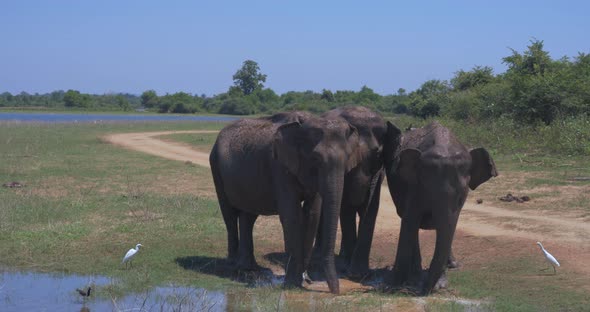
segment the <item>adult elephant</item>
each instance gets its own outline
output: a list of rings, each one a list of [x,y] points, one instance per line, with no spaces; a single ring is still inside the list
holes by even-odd
[[[257,267],[253,252],[252,228],[258,215],[279,214],[283,229],[286,249],[290,257],[286,269],[285,285],[301,287],[302,275],[310,257],[313,239],[317,231],[320,214],[322,218],[321,239],[326,242],[321,251],[324,271],[331,293],[339,293],[339,285],[334,262],[334,248],[345,174],[357,165],[359,144],[358,130],[342,119],[324,119],[305,113],[283,113],[265,118],[239,120],[225,127],[219,134],[210,156],[211,167],[217,194],[228,234],[228,259],[236,262],[239,269],[251,269]]]
[[[417,288],[419,294],[425,295],[431,292],[439,280],[446,280],[445,272],[447,263],[450,259],[452,242],[461,209],[470,189],[474,190],[481,184],[497,175],[495,164],[487,151],[483,147],[469,150],[455,137],[451,131],[438,123],[434,122],[424,127],[404,132],[401,145],[386,173],[390,192],[393,198],[398,214],[402,219],[397,253],[393,270],[387,280],[394,287],[408,286]],[[427,271],[422,272],[418,233],[419,229],[436,229],[436,241],[434,255]]]
[[[391,123],[386,121],[378,114],[363,106],[346,106],[326,112],[321,116],[327,118],[342,118],[358,129],[360,138],[360,164],[345,175],[344,190],[340,215],[341,234],[340,256],[346,261],[348,277],[361,278],[369,272],[369,258],[375,225],[379,206],[381,185],[384,177],[384,155],[392,155],[399,145],[401,131]],[[356,218],[359,217],[358,228]]]

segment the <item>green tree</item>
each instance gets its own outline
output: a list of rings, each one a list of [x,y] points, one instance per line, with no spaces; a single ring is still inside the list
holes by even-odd
[[[119,95],[116,96],[116,100],[117,104],[123,111],[127,111],[131,110],[131,107],[129,101],[123,96],[119,94]]]
[[[374,106],[377,101],[379,100],[380,96],[380,95],[376,93],[370,88],[365,85],[364,85],[358,93],[357,93],[355,102],[358,104],[367,104],[371,106]]]
[[[199,110],[195,101],[193,97],[189,94],[184,92],[178,92],[173,94],[167,94],[160,98],[158,105],[158,111],[162,113],[170,112],[173,113],[193,113]]]
[[[450,90],[447,81],[435,80],[428,80],[422,84],[420,88],[414,91],[410,94],[409,107],[408,107],[411,114],[419,117],[426,118],[439,115],[442,108],[448,103],[449,99],[448,95]]]
[[[512,55],[503,58],[503,63],[509,66],[508,73],[516,73],[522,75],[543,75],[550,65],[552,61],[548,52],[543,50],[544,45],[542,40],[531,40],[531,44],[527,46],[528,50],[521,54],[517,51],[511,48]]]
[[[492,68],[487,66],[482,67],[480,66],[476,66],[470,71],[465,71],[461,70],[455,73],[455,77],[451,78],[451,84],[454,90],[458,91],[462,91],[467,90],[480,85],[484,85],[493,81],[494,77]]]
[[[570,78],[571,70],[571,62],[566,58],[556,61],[552,60],[548,52],[543,50],[543,41],[533,40],[526,51],[521,54],[512,48],[512,55],[503,58],[503,62],[509,66],[504,78],[510,83],[511,105],[506,107],[506,111],[516,119],[531,123],[539,121],[549,124],[560,115],[567,114],[568,109],[564,103],[568,103],[574,96],[566,91],[574,80]]]
[[[322,92],[321,99],[325,100],[329,102],[334,102],[335,98],[333,92],[327,89],[323,89]]]
[[[81,94],[79,91],[70,89],[65,93],[63,98],[65,106],[68,107],[73,107],[86,108],[90,106],[90,96],[86,94]]]
[[[248,95],[258,89],[262,89],[267,76],[264,74],[260,73],[260,69],[258,65],[255,61],[249,60],[244,61],[242,66],[233,76],[234,84],[241,89],[244,95]]]
[[[147,90],[142,93],[141,98],[141,103],[143,107],[149,108],[156,107],[158,104],[158,97],[156,91],[152,90]]]
[[[2,92],[4,93],[0,94],[0,106],[10,106],[12,105],[13,95],[9,92]]]

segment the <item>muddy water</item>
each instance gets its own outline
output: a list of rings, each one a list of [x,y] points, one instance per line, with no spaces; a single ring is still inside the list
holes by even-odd
[[[208,291],[204,289],[196,288],[171,286],[167,287],[157,287],[145,292],[130,294],[120,298],[110,294],[107,289],[117,283],[116,281],[102,276],[90,276],[21,272],[0,272],[0,311],[7,312],[20,311],[204,311],[226,311],[226,296],[221,292]],[[75,288],[86,289],[89,285],[98,290],[86,299],[79,295]]]

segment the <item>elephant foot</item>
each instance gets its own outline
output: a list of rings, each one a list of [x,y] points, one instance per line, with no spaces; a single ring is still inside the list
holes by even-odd
[[[403,288],[406,283],[407,278],[406,274],[404,274],[401,272],[394,270],[392,270],[386,275],[384,279],[384,283],[386,284],[388,289],[395,291]]]
[[[304,281],[309,285],[313,283],[312,279],[309,276],[306,270],[302,275],[303,281]]]
[[[368,267],[354,266],[350,266],[346,273],[347,277],[352,280],[358,281],[366,279],[370,273],[370,271]]]
[[[237,263],[238,262],[237,257],[232,256],[228,256],[226,259],[227,264],[233,266],[235,266]]]
[[[437,290],[444,289],[448,288],[449,283],[445,272],[443,274],[439,279],[435,285],[433,289],[433,290]]]
[[[308,278],[309,277],[311,280],[316,281],[321,281],[325,280],[323,266],[319,257],[315,258],[312,258],[305,272]]]
[[[298,274],[293,274],[296,276],[285,276],[285,279],[283,284],[283,288],[287,289],[292,288],[303,288],[303,277],[305,273],[304,273],[297,275]]]
[[[458,269],[460,267],[460,263],[454,259],[449,259],[447,265],[448,268],[451,269]]]
[[[403,293],[415,296],[424,296],[428,294],[425,288],[427,277],[427,273],[424,269],[419,272],[414,272],[409,274],[402,272],[396,272],[392,271],[390,275],[386,277],[385,281],[387,288],[391,291]]]

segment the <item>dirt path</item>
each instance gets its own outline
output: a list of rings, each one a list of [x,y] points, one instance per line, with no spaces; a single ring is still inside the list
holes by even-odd
[[[460,230],[479,236],[503,236],[541,240],[554,240],[571,241],[588,243],[590,236],[590,223],[581,220],[568,218],[551,214],[542,215],[538,212],[526,211],[516,211],[479,204],[474,204],[468,200],[463,209],[459,226]],[[160,140],[157,136],[179,133],[216,133],[217,131],[197,130],[199,131],[165,131],[159,132],[114,134],[104,137],[106,141],[116,145],[169,159],[181,161],[189,161],[202,166],[209,167],[209,154],[192,149],[189,145]],[[378,232],[383,231],[394,233],[399,229],[399,219],[396,213],[388,190],[384,187],[381,192],[381,204],[376,228]]]
[[[188,146],[180,143],[176,144],[160,140],[154,137],[164,135],[186,133],[216,133],[219,131],[209,131],[205,130],[193,131],[167,131],[155,132],[133,133],[112,134],[102,138],[108,142],[126,148],[139,151],[161,157],[174,160],[183,161],[190,161],[201,166],[209,167],[209,154],[196,151]]]

